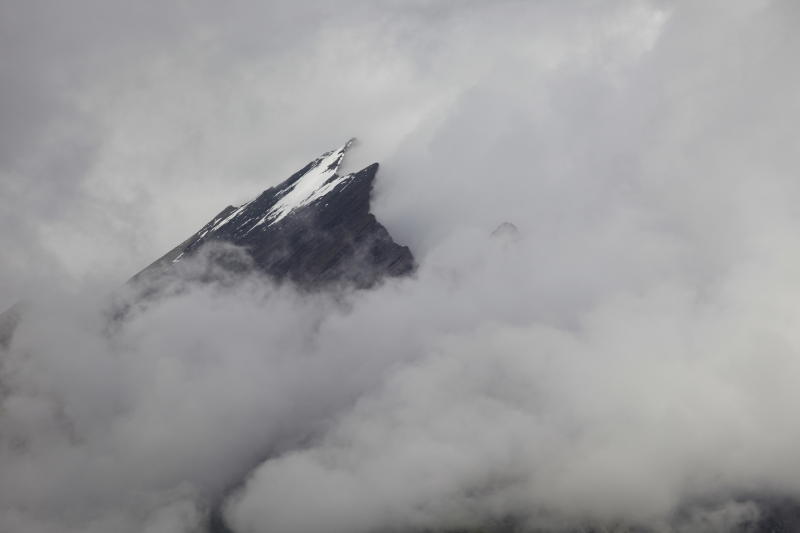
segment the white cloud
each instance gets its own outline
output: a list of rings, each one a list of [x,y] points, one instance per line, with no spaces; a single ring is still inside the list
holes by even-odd
[[[16,111],[0,128],[0,233],[8,259],[0,263],[0,300],[28,296],[37,302],[2,359],[0,424],[0,528],[16,531],[189,531],[207,518],[208,509],[235,492],[225,511],[238,531],[370,531],[375,529],[492,526],[507,520],[556,526],[583,523],[648,525],[659,531],[727,530],[758,515],[760,494],[798,497],[795,419],[798,334],[795,289],[799,268],[796,122],[800,105],[795,6],[787,2],[617,2],[310,2],[165,4],[158,9],[94,2],[52,7],[52,20],[22,3],[2,8],[16,12],[17,30],[5,20],[4,70],[15,82],[0,104]],[[135,310],[122,327],[108,329],[105,293],[207,221],[224,206],[250,197],[353,134],[362,140],[346,165],[382,162],[373,205],[398,241],[410,244],[421,266],[415,278],[339,299],[301,295],[254,280],[193,288]],[[514,243],[488,237],[505,220],[521,230]]]

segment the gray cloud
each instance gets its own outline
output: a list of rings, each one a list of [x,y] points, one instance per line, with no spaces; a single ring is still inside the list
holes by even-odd
[[[5,253],[0,266],[0,302],[28,298],[35,302],[0,365],[0,529],[18,531],[195,531],[225,494],[225,515],[236,531],[324,532],[491,527],[510,519],[525,526],[645,525],[659,531],[725,531],[759,514],[754,495],[800,496],[795,416],[798,332],[794,289],[800,269],[796,129],[799,105],[797,6],[788,2],[754,0],[685,2],[619,0],[610,2],[199,2],[136,6],[113,2],[5,2],[1,11],[0,73],[7,84],[0,102],[0,233]],[[185,287],[175,295],[137,308],[117,330],[107,328],[110,291],[222,209],[265,188],[353,134],[362,139],[347,165],[381,162],[373,210],[398,240],[411,246],[421,266],[415,278],[339,298],[301,295],[258,279]],[[491,239],[489,233],[506,220],[521,230],[517,240]]]

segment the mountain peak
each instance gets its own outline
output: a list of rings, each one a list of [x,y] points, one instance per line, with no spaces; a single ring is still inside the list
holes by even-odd
[[[153,272],[162,273],[195,254],[208,243],[219,242],[240,246],[248,252],[257,268],[279,281],[288,279],[304,286],[315,286],[332,282],[348,282],[362,287],[373,285],[382,277],[409,274],[414,268],[414,260],[408,248],[395,243],[387,231],[370,212],[370,198],[373,184],[379,165],[374,163],[357,172],[344,175],[337,174],[345,154],[356,140],[352,138],[339,148],[323,153],[277,186],[269,188],[254,199],[239,206],[228,206],[196,233],[133,278],[138,280]]]

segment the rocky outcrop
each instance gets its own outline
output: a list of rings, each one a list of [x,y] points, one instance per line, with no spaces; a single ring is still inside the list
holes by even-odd
[[[362,288],[370,287],[383,278],[410,274],[416,268],[410,249],[396,243],[370,211],[370,196],[379,165],[374,163],[357,172],[342,176],[337,173],[345,153],[352,144],[353,139],[339,149],[327,152],[304,167],[279,185],[268,189],[251,201],[237,207],[229,205],[196,233],[134,277],[134,282],[163,273],[196,254],[209,243],[224,243],[240,247],[248,253],[253,266],[277,281],[291,281],[304,288],[317,288],[340,283]],[[234,259],[229,266],[233,269],[247,269],[248,265]]]

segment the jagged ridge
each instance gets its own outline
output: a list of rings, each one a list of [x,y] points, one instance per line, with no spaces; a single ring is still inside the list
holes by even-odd
[[[256,267],[279,281],[290,280],[304,287],[315,287],[336,282],[345,282],[360,287],[369,287],[385,276],[401,276],[414,271],[414,260],[409,248],[397,244],[370,212],[370,195],[379,164],[374,163],[357,172],[341,176],[337,173],[346,152],[354,143],[352,138],[341,148],[325,153],[295,173],[282,183],[265,191],[253,200],[237,207],[228,206],[192,236],[135,276],[132,280],[139,280],[154,272],[161,272],[195,254],[206,244],[215,241],[240,246],[247,250]]]

